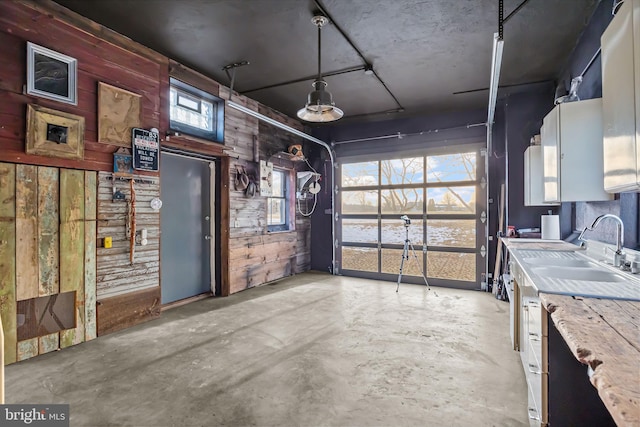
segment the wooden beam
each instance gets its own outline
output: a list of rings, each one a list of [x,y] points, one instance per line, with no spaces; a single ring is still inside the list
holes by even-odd
[[[221,273],[221,296],[228,296],[230,293],[230,282],[229,265],[230,253],[229,249],[230,241],[230,217],[229,213],[230,209],[230,201],[229,197],[230,189],[230,160],[227,156],[220,159],[219,177],[221,185],[220,192],[220,223],[221,243],[220,251]]]
[[[84,303],[84,246],[85,242],[84,221],[85,208],[84,179],[84,171],[61,169],[60,174],[60,292],[67,292],[74,291],[76,295],[76,328],[60,331],[60,347],[64,348],[84,341],[84,320],[85,316]]]
[[[212,95],[218,96],[220,91],[220,84],[212,79],[173,60],[169,60],[169,76],[195,87]]]
[[[39,290],[38,296],[45,296],[58,293],[59,289],[59,179],[58,168],[39,167],[37,172],[38,180],[37,192],[38,232]]]
[[[16,280],[15,241],[15,164],[0,163],[0,313],[4,334],[4,364],[14,363],[17,359],[17,350],[16,291],[15,284]]]
[[[98,300],[97,311],[97,335],[101,336],[127,328],[146,321],[152,320],[160,316],[160,286],[156,287],[128,293],[107,298],[102,298]]]
[[[59,288],[59,172],[58,168],[38,167],[37,181],[38,243],[39,297],[59,293]],[[38,354],[44,354],[59,349],[59,331],[38,338]]]
[[[16,165],[16,292],[17,301],[39,297],[38,249],[37,210],[38,199],[37,190],[37,167],[28,165]]]
[[[97,176],[96,172],[85,171],[85,218],[84,283],[85,329],[85,341],[91,340],[97,337],[96,312],[96,237],[97,197]]]

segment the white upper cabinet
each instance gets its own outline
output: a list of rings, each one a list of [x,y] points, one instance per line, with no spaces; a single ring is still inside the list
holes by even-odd
[[[640,191],[640,0],[626,0],[601,37],[602,53],[603,130],[604,140],[604,186],[608,192]]]
[[[614,197],[604,190],[602,111],[602,99],[598,98],[582,101],[563,103],[556,106],[544,119],[541,131],[544,186],[544,202],[605,201]]]
[[[544,198],[542,149],[542,145],[531,145],[525,150],[524,157],[524,206],[534,206],[553,205],[558,203],[545,203]]]

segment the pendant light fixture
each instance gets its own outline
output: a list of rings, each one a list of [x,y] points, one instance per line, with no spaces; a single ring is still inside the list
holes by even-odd
[[[325,90],[327,84],[322,77],[321,70],[321,28],[329,22],[327,17],[321,15],[317,15],[312,18],[312,23],[318,27],[318,76],[312,85],[314,90],[309,93],[307,102],[304,108],[300,109],[296,114],[300,119],[311,122],[330,122],[340,119],[344,115],[343,111],[335,106],[332,97],[331,93]]]

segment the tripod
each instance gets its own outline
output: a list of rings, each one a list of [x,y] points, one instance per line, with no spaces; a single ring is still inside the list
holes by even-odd
[[[400,218],[405,221],[404,225],[405,229],[405,238],[403,252],[401,261],[400,266],[399,275],[397,281],[397,287],[396,292],[398,292],[400,283],[402,278],[404,265],[405,260],[409,260],[409,247],[411,250],[414,258],[420,269],[423,279],[429,291],[430,287],[427,280],[423,270],[420,262],[417,256],[413,245],[409,237],[409,228],[410,222],[409,218],[405,214]]]

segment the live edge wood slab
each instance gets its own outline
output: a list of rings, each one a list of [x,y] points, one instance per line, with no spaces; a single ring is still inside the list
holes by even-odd
[[[577,360],[593,369],[593,375],[589,378],[618,426],[640,426],[640,302],[631,301],[598,299],[546,294],[540,293],[540,300],[550,314],[551,318]]]

